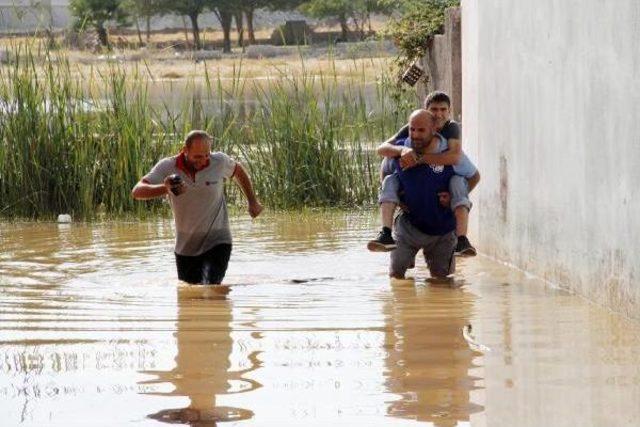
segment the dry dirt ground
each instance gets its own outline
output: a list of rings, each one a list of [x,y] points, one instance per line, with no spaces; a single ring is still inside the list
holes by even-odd
[[[185,79],[204,76],[228,78],[238,77],[253,78],[304,74],[309,75],[325,75],[356,78],[364,77],[368,80],[377,76],[390,67],[396,54],[395,48],[391,42],[383,40],[370,40],[365,42],[310,46],[284,46],[256,45],[243,48],[234,45],[232,54],[223,54],[218,50],[192,51],[170,47],[160,48],[122,49],[115,48],[110,51],[94,52],[76,49],[55,49],[50,51],[50,55],[57,60],[68,60],[73,74],[84,76],[95,71],[116,67],[123,69],[127,72],[139,72],[153,79]],[[0,61],[5,67],[15,63],[16,47],[28,45],[36,56],[36,63],[45,64],[44,39],[24,36],[0,38]],[[177,40],[185,36],[179,32],[153,34],[152,43]],[[203,37],[213,37],[220,32],[205,33]],[[133,34],[126,37],[138,37]]]

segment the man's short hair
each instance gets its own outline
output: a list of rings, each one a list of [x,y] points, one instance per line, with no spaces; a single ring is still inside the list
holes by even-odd
[[[450,98],[448,94],[442,91],[434,91],[429,93],[425,99],[424,104],[424,108],[426,109],[433,103],[440,103],[445,102],[450,108],[451,102]]]
[[[185,138],[184,143],[187,148],[190,148],[191,144],[196,140],[202,139],[210,143],[213,143],[213,138],[206,131],[202,130],[191,130]]]

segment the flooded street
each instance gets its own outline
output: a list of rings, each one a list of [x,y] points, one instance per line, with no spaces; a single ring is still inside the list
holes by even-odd
[[[428,274],[423,260],[418,258],[413,281],[390,282],[387,276],[388,254],[366,252],[365,244],[378,230],[374,213],[270,214],[251,222],[246,215],[231,218],[235,244],[226,281],[233,289],[226,299],[194,299],[179,291],[172,249],[172,221],[66,225],[26,223],[0,224],[0,406],[3,426],[134,425],[163,425],[169,422],[197,425],[318,426],[334,425],[399,426],[420,424],[439,426],[632,426],[640,424],[640,334],[636,324],[484,257],[460,260],[454,286],[425,284]]]

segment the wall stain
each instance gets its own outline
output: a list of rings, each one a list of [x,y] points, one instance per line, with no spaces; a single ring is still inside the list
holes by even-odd
[[[501,209],[500,213],[502,222],[507,222],[508,195],[508,177],[507,160],[505,155],[501,153],[500,160],[500,201]]]

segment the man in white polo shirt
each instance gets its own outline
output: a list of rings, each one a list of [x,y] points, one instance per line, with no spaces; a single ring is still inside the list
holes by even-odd
[[[179,280],[193,284],[220,284],[225,275],[232,248],[232,241],[224,192],[224,180],[233,177],[240,186],[247,199],[249,213],[252,218],[258,217],[263,208],[255,196],[250,178],[243,166],[222,152],[211,152],[212,137],[204,131],[194,130],[186,136],[182,151],[175,156],[162,159],[135,186],[132,191],[132,196],[139,201],[167,195],[173,212],[176,231],[175,254]]]

